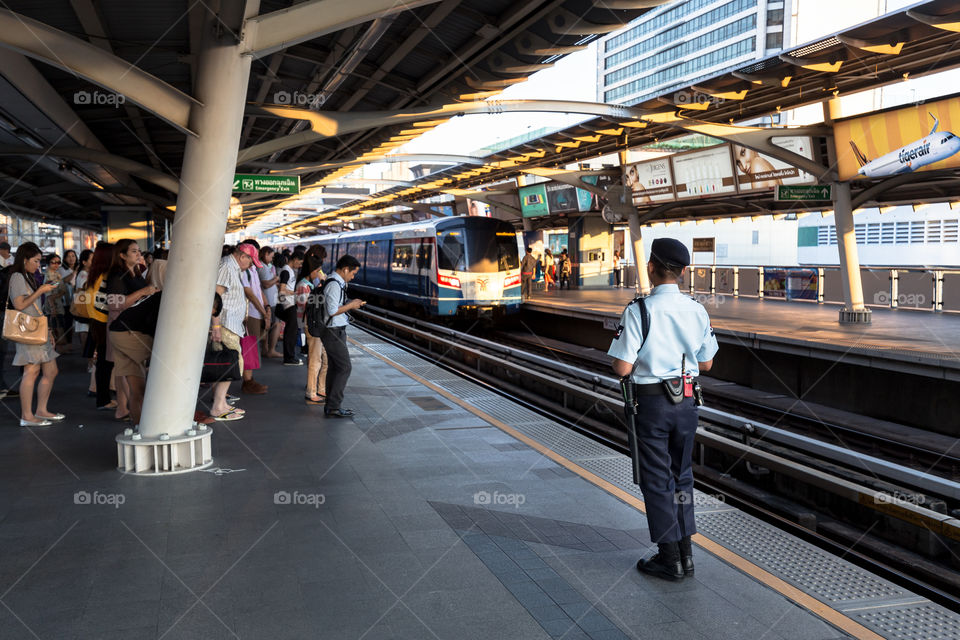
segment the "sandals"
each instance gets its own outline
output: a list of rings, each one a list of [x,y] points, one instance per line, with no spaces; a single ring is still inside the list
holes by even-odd
[[[217,421],[233,421],[243,419],[245,416],[236,409],[231,410],[218,416],[213,416],[213,419]]]
[[[326,396],[322,394],[315,394],[313,397],[305,396],[305,400],[306,404],[311,405],[320,405],[325,404]]]

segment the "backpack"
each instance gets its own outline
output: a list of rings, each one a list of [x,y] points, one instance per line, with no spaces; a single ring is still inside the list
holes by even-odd
[[[3,302],[4,308],[7,308],[9,289],[9,281],[13,272],[12,265],[0,269],[0,298]]]
[[[336,281],[332,278],[328,277],[319,285],[313,289],[305,307],[304,317],[306,326],[309,333],[312,337],[321,337],[328,325],[330,317],[327,313],[325,301],[325,290],[328,284]],[[341,306],[343,303],[343,298],[345,294],[344,288],[341,286]]]

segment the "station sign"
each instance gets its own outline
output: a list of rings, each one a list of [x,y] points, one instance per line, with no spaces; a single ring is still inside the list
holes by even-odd
[[[778,185],[776,189],[775,201],[832,201],[832,185],[826,184],[824,185]]]
[[[693,238],[693,253],[715,253],[715,237],[707,237],[705,238]]]
[[[282,194],[300,194],[300,176],[265,175],[259,174],[235,174],[232,191],[236,193],[259,193]]]

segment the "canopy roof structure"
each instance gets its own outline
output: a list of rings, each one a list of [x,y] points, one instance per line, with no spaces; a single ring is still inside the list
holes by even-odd
[[[394,186],[363,202],[347,202],[341,207],[274,229],[278,233],[308,234],[330,226],[329,221],[349,219],[358,226],[383,223],[368,213],[436,195],[440,190],[470,192],[488,184],[507,180],[535,168],[559,168],[623,150],[695,132],[733,140],[740,134],[731,125],[846,95],[960,67],[960,15],[953,1],[936,0],[912,6],[739,68],[681,86],[622,111],[610,106],[610,115],[602,115],[565,130],[484,157],[485,165],[459,164],[427,175],[411,186]],[[774,202],[769,194],[755,194],[745,197],[691,201],[656,210],[655,219],[685,219],[702,216],[755,215],[797,208],[794,204]],[[859,185],[863,203],[884,194],[885,200],[909,202],[960,195],[955,170],[932,172],[879,187],[866,181]],[[812,135],[819,146],[822,170],[816,176],[827,181],[832,175],[823,138],[830,133],[829,128],[805,128],[798,135]],[[577,112],[585,106],[570,103],[569,112]],[[776,130],[781,135],[791,135],[792,129]],[[495,100],[489,111],[498,109]]]
[[[193,135],[186,117],[193,94],[204,3],[173,0],[142,2],[80,0],[9,0],[0,15],[0,101],[0,206],[14,213],[81,224],[99,222],[101,205],[148,204],[160,215],[171,216],[187,136]],[[256,105],[276,104],[334,113],[392,110],[473,99],[522,80],[603,34],[614,30],[662,2],[655,0],[420,0],[397,3],[389,13],[371,11],[370,19],[345,21],[344,27],[317,37],[284,38],[270,43],[270,34],[294,31],[305,7],[318,12],[336,12],[351,4],[330,0],[261,0],[255,17],[222,22],[224,30],[258,29],[250,54],[254,57],[247,97],[250,107],[241,132],[241,151],[281,139],[295,142],[307,123],[264,116]],[[336,162],[395,148],[402,126],[376,126],[360,131],[284,148],[263,158],[275,162]],[[99,67],[128,92],[112,93],[94,83],[79,67],[97,62],[96,50],[129,62],[129,69]],[[146,109],[133,98],[147,84],[158,108]],[[304,175],[305,185],[324,172]]]

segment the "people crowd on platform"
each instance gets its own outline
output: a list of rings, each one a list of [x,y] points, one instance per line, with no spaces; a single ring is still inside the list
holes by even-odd
[[[168,255],[164,248],[145,253],[137,241],[124,239],[112,243],[99,241],[94,249],[44,254],[36,244],[25,241],[13,253],[8,243],[0,242],[0,297],[5,303],[4,331],[0,343],[0,398],[20,398],[20,427],[45,427],[64,421],[67,416],[52,409],[73,405],[78,400],[53,394],[60,354],[78,354],[89,376],[87,391],[92,407],[136,428],[141,417],[160,312]],[[348,417],[354,413],[342,406],[343,392],[351,369],[344,328],[348,323],[347,313],[365,303],[347,298],[346,286],[361,267],[359,261],[348,255],[340,257],[329,276],[324,271],[327,251],[320,245],[276,251],[249,238],[234,246],[224,246],[219,264],[195,422],[209,423],[244,419],[246,411],[236,405],[244,395],[267,395],[271,388],[254,377],[267,361],[305,367],[304,398],[307,405],[322,405],[328,417]],[[240,381],[238,396],[229,393],[232,381]],[[12,369],[5,358],[13,350]]]

